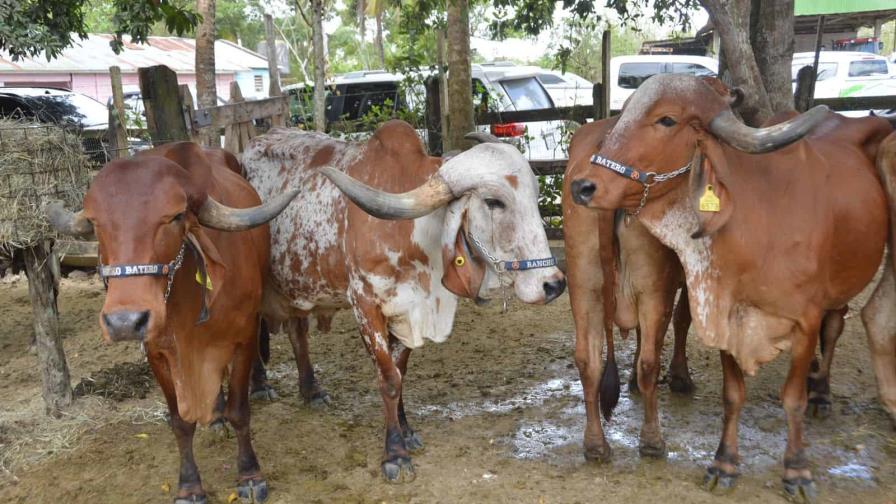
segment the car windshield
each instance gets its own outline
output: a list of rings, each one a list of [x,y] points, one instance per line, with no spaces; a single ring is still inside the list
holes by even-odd
[[[86,127],[108,124],[108,109],[98,102],[86,96],[72,93],[73,94],[42,95],[23,97],[24,101],[30,106],[41,121],[47,122],[77,124]]]
[[[838,67],[837,63],[825,63],[819,62],[818,71],[816,81],[823,81],[835,77],[837,72]],[[811,66],[813,62],[809,62],[805,63],[795,63],[792,67],[792,82],[796,82],[798,73],[801,68],[805,66]]]
[[[694,75],[698,77],[716,77],[716,73],[702,65],[694,63],[670,63],[669,66],[668,73]]]
[[[620,65],[618,79],[618,87],[626,89],[637,89],[645,80],[654,75],[662,72],[662,63],[642,63],[625,63]]]
[[[524,110],[528,110],[547,109],[552,108],[552,102],[544,89],[535,77],[522,78],[502,80],[501,84],[513,103],[515,109],[519,111]]]

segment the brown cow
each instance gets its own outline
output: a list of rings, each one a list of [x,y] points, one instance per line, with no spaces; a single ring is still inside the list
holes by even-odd
[[[565,279],[552,260],[537,205],[538,182],[525,159],[512,145],[485,143],[445,160],[428,156],[414,130],[406,123],[392,120],[379,128],[367,142],[348,143],[322,134],[279,129],[255,139],[242,157],[249,179],[262,195],[274,194],[291,187],[303,189],[303,196],[272,225],[272,283],[265,301],[265,317],[272,321],[297,320],[302,334],[306,332],[308,315],[351,307],[358,322],[365,346],[375,363],[385,418],[385,449],[380,470],[388,481],[410,480],[415,476],[409,453],[423,447],[419,437],[409,425],[402,398],[410,352],[427,341],[442,342],[450,335],[459,296],[475,299],[512,293],[526,303],[546,303],[558,297],[565,288]]]
[[[285,208],[297,192],[287,193],[264,204],[246,181],[226,167],[237,160],[222,150],[205,150],[193,143],[174,143],[147,151],[135,158],[108,162],[94,179],[84,199],[84,210],[74,213],[64,210],[58,202],[47,209],[52,223],[61,232],[77,235],[95,234],[99,243],[100,271],[108,290],[99,319],[103,336],[106,341],[142,340],[151,368],[164,393],[181,458],[180,475],[176,503],[207,502],[193,454],[192,443],[196,422],[206,424],[215,418],[214,406],[224,378],[230,374],[225,416],[236,431],[239,446],[237,494],[245,500],[264,501],[268,493],[250,440],[248,394],[250,369],[258,351],[257,338],[263,282],[268,271],[269,233],[266,223]]]
[[[591,163],[578,163],[569,171],[571,198],[580,205],[606,209],[624,208],[640,212],[639,218],[653,235],[676,252],[684,269],[695,330],[705,344],[720,350],[724,375],[725,420],[722,440],[705,480],[709,488],[731,488],[737,475],[737,421],[745,397],[743,373],[751,374],[783,350],[792,350],[791,369],[781,394],[790,432],[784,459],[784,488],[788,495],[809,500],[816,494],[802,443],[803,418],[807,403],[806,383],[824,312],[842,308],[871,281],[881,261],[888,232],[887,197],[874,164],[883,139],[893,131],[886,121],[875,118],[847,119],[820,107],[776,126],[754,129],[742,125],[731,112],[732,99],[693,76],[659,75],[647,80],[632,97]],[[887,262],[885,280],[864,312],[884,404],[896,418],[893,339],[896,320],[886,314],[896,301],[896,285],[891,281],[893,264]],[[895,165],[883,163],[878,167],[890,193]]]

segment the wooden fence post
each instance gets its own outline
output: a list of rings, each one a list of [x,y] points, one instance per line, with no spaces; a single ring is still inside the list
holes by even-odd
[[[426,96],[426,102],[425,117],[427,133],[427,144],[430,155],[437,156],[441,155],[443,150],[442,139],[441,101],[439,80],[439,76],[430,76],[425,80]]]
[[[593,117],[595,121],[603,119],[602,103],[603,95],[603,84],[599,82],[598,83],[594,83],[592,91],[593,109]]]
[[[111,153],[110,158],[115,159],[127,157],[129,155],[126,116],[124,108],[124,102],[120,67],[116,66],[110,66],[110,75],[112,91],[112,104],[109,108],[109,141]]]
[[[251,121],[231,123],[225,127],[225,143],[224,148],[234,154],[239,154],[247,147],[250,140],[256,136],[255,128]],[[230,83],[230,104],[240,103],[244,101],[239,85],[235,80]]]
[[[182,105],[182,112],[185,125],[186,124],[188,133],[192,142],[200,142],[199,136],[193,127],[194,109],[193,97],[188,85],[182,83],[179,87],[179,92]],[[215,132],[213,132],[210,137],[212,140],[210,144],[211,147],[219,146],[220,140]]]
[[[796,89],[794,93],[794,107],[799,112],[804,112],[809,109],[813,100],[811,95],[813,88],[814,75],[815,73],[813,67],[808,65],[801,67],[797,74],[797,82]]]
[[[611,45],[611,31],[608,29],[603,32],[601,50],[601,80],[602,86],[601,101],[601,119],[610,117],[610,88],[611,90],[610,75]]]
[[[44,400],[47,414],[58,418],[62,409],[72,403],[72,394],[69,372],[64,353],[62,339],[58,329],[57,286],[53,273],[53,263],[57,260],[49,240],[42,240],[35,245],[23,250],[32,308],[37,353],[42,376],[42,396]]]
[[[138,70],[140,88],[144,103],[147,121],[147,127],[154,145],[177,141],[190,141],[190,126],[186,124],[184,117],[184,109],[180,91],[178,87],[176,73],[166,66],[162,65],[142,68]]]

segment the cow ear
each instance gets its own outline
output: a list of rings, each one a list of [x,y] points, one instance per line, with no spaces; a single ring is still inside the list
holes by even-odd
[[[188,232],[187,237],[204,264],[205,270],[206,278],[202,278],[202,270],[198,271],[196,281],[201,284],[204,282],[209,307],[213,306],[215,300],[218,294],[225,288],[224,281],[226,274],[226,267],[215,244],[208,237],[205,230],[201,226],[197,225],[191,227]]]
[[[468,196],[450,204],[447,212],[443,237],[442,253],[443,257],[443,268],[442,285],[451,292],[459,296],[474,299],[478,296],[485,274],[485,263],[473,250],[467,240],[466,226],[467,214],[465,208]]]
[[[698,217],[699,228],[690,236],[695,239],[710,236],[722,228],[729,221],[734,209],[734,204],[727,186],[729,171],[720,146],[714,139],[702,139],[698,144],[694,159],[692,163],[692,171],[690,179],[690,195],[692,204]]]

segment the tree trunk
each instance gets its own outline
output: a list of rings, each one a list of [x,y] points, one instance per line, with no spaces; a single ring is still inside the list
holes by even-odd
[[[273,17],[269,14],[264,14],[266,49],[266,56],[268,60],[268,66],[270,82],[270,88],[279,90],[280,86],[279,62],[277,57],[276,38],[274,31]]]
[[[326,93],[325,95],[326,55],[324,40],[323,27],[322,23],[324,14],[324,0],[311,0],[312,14],[312,40],[314,59],[314,125],[316,130],[322,132],[326,130],[325,102]]]
[[[746,123],[754,126],[762,123],[772,115],[771,105],[750,41],[750,24],[751,4],[750,0],[700,0],[712,19],[713,25],[720,35],[722,49],[728,62],[738,62],[728,67],[734,85],[741,88],[745,93],[744,101],[739,110]]]
[[[376,23],[376,31],[375,46],[378,60],[381,69],[385,69],[385,62],[384,45],[382,29],[382,19],[384,12],[379,6],[375,17]]]
[[[195,55],[196,91],[199,108],[208,108],[217,106],[216,76],[215,71],[215,53],[214,49],[215,37],[215,0],[197,0],[197,11],[202,16],[202,20],[196,30]],[[207,128],[200,135],[200,140],[203,144],[211,146],[220,146],[220,141],[216,132],[212,131],[212,128]]]
[[[772,114],[792,110],[794,106],[791,73],[792,58],[794,43],[794,0],[753,0],[751,28],[751,42],[758,67],[769,100]]]
[[[357,5],[356,16],[359,32],[359,45],[362,62],[365,70],[369,68],[369,61],[365,54],[364,47],[366,40],[366,32],[367,0],[357,0]]]
[[[470,49],[469,6],[468,0],[448,0],[447,17],[447,45],[448,79],[447,91],[448,113],[447,135],[443,137],[447,140],[444,151],[466,148],[471,143],[463,139],[465,134],[474,130]]]
[[[42,393],[48,415],[59,417],[62,409],[72,403],[72,393],[69,372],[64,353],[61,335],[58,330],[58,313],[56,299],[57,287],[52,271],[52,262],[56,260],[51,248],[51,241],[45,240],[23,251],[33,315],[33,322],[38,358],[43,382]]]

